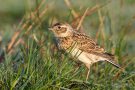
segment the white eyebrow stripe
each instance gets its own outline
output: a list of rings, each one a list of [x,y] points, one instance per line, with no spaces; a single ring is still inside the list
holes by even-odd
[[[61,25],[61,27],[68,27],[65,25]]]

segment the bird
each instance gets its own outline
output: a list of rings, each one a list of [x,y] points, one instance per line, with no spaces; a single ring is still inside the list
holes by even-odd
[[[85,65],[88,69],[88,71],[86,77],[86,81],[88,80],[90,72],[90,69],[91,65],[97,62],[102,61],[106,61],[110,63],[116,67],[119,68],[121,68],[120,65],[115,62],[114,55],[107,52],[106,52],[104,48],[99,46],[95,41],[84,33],[82,33],[74,29],[70,24],[66,23],[56,23],[50,27],[49,26],[49,30],[53,32],[55,38],[56,38],[58,49],[64,50],[66,52],[70,53],[72,57],[75,57]]]

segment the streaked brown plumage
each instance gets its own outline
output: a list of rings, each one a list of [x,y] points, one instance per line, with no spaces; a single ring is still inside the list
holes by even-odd
[[[100,47],[95,41],[86,35],[78,32],[73,29],[69,24],[64,24],[58,23],[56,24],[50,28],[54,34],[55,36],[58,40],[58,45],[60,49],[64,49],[67,52],[72,51],[71,53],[73,57],[78,56],[78,59],[85,64],[88,69],[90,69],[90,66],[94,63],[100,61],[107,61],[114,65],[115,66],[120,68],[120,66],[114,62],[114,56],[111,54],[107,53],[104,49],[105,48]],[[89,70],[87,75],[86,80],[88,79],[89,73],[90,70]],[[72,49],[72,50],[69,49],[73,48]]]

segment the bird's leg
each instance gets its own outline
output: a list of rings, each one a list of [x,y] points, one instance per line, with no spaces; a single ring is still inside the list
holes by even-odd
[[[86,78],[86,82],[89,78],[90,69],[88,69],[87,75]]]
[[[86,78],[86,82],[88,80],[90,71],[90,65],[92,64],[85,64],[88,69],[87,75]]]

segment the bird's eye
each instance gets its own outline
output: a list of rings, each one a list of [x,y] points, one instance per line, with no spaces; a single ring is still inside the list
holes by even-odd
[[[61,29],[61,26],[58,26],[58,29]]]

